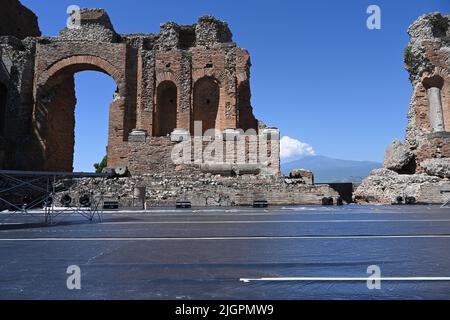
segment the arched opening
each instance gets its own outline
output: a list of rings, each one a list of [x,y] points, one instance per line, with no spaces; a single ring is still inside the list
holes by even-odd
[[[93,164],[101,161],[105,154],[105,147],[108,146],[108,166],[114,166],[118,159],[117,152],[123,144],[125,133],[125,98],[124,83],[118,72],[113,69],[103,60],[99,60],[97,64],[77,63],[54,65],[48,72],[48,79],[37,87],[36,99],[34,113],[34,130],[43,152],[43,158],[42,169],[49,171],[94,171]],[[75,79],[82,81],[77,81],[78,101],[75,92]],[[109,108],[109,117],[106,107],[113,96],[113,100]],[[87,58],[79,57],[82,62]]]
[[[239,128],[245,131],[249,129],[257,129],[257,121],[253,114],[251,104],[251,97],[250,86],[248,81],[243,81],[245,82],[240,83],[238,89],[238,101],[239,123]]]
[[[109,107],[117,86],[112,78],[100,72],[86,71],[75,73],[75,92],[76,96],[74,150],[73,170],[77,172],[90,172],[94,171],[94,164],[100,162],[107,153],[108,137],[108,127]],[[95,87],[95,91],[91,90]]]
[[[168,135],[176,128],[177,116],[177,88],[175,84],[171,81],[163,81],[158,85],[157,92],[157,97],[156,106],[154,114],[154,119],[153,136],[164,136]]]
[[[4,84],[0,83],[0,136],[4,136],[5,132],[6,114],[7,94],[7,88]]]
[[[216,127],[216,122],[219,106],[220,89],[219,88],[218,82],[215,78],[211,77],[203,77],[196,82],[194,86],[193,111],[193,120],[202,122],[203,133],[204,132],[209,129],[212,129]]]

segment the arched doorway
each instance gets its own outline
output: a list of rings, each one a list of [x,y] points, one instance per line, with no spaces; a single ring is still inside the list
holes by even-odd
[[[101,162],[107,152],[106,148],[108,144],[108,127],[109,107],[117,87],[113,79],[104,73],[93,71],[83,71],[75,74],[75,92],[76,96],[75,117],[75,121],[74,158],[73,163],[74,171],[79,172],[90,172],[94,171],[93,164]],[[95,91],[91,89],[95,83]]]
[[[126,94],[124,82],[124,76],[120,77],[119,73],[103,59],[93,57],[89,59],[80,56],[61,61],[51,67],[46,73],[46,79],[37,87],[34,112],[33,116],[35,134],[42,151],[42,166],[44,170],[53,171],[73,171],[75,143],[75,107],[77,102],[75,92],[75,74],[82,71],[96,71],[104,73],[112,77],[117,87],[117,93],[109,92],[110,96],[114,96],[109,109],[109,120],[104,120],[108,122],[108,165],[114,166],[109,160],[116,161],[121,158],[117,155],[125,139],[127,124],[125,98]],[[94,83],[89,90],[94,97],[98,88]],[[101,154],[105,152],[105,146],[100,149]],[[96,139],[95,132],[91,140]],[[103,159],[99,158],[97,162]]]
[[[196,82],[194,86],[193,99],[193,117],[194,121],[201,121],[202,123],[203,132],[216,127],[216,121],[218,113],[219,105],[220,94],[220,90],[218,82],[215,78],[211,77],[203,77]]]
[[[176,128],[177,116],[177,88],[174,82],[170,81],[163,81],[158,85],[157,90],[157,98],[155,110],[154,117],[153,136],[165,136],[171,133]]]

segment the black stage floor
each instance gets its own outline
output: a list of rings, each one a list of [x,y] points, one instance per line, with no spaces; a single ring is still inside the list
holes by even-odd
[[[0,299],[450,299],[450,209],[442,209],[436,206],[361,206],[351,205],[342,207],[271,207],[267,209],[237,208],[200,209],[185,210],[158,209],[141,212],[124,211],[104,214],[103,223],[91,223],[79,215],[65,216],[57,225],[49,226],[36,222],[34,218],[16,214],[5,220],[6,213],[0,213]],[[67,267],[77,264],[81,271],[81,290],[67,289]],[[369,290],[364,279],[368,277],[367,267],[377,265],[381,271],[381,289]],[[38,217],[43,213],[35,212]]]

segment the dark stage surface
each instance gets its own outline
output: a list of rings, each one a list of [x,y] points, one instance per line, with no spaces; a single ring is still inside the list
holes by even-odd
[[[46,226],[33,218],[16,214],[5,220],[7,213],[0,213],[0,299],[450,299],[450,246],[450,208],[442,209],[436,206],[363,206],[321,207],[309,206],[305,207],[270,207],[266,209],[238,208],[171,210],[150,210],[146,212],[125,212],[105,213],[103,223],[91,223],[78,215],[59,217],[57,226]],[[81,290],[69,290],[66,285],[67,269],[72,264],[81,268]],[[372,265],[380,266],[381,272],[381,290],[369,290],[364,279],[368,277],[367,268]],[[364,278],[358,281],[344,280],[339,278]],[[391,281],[391,277],[403,279]],[[252,280],[246,284],[242,279]]]

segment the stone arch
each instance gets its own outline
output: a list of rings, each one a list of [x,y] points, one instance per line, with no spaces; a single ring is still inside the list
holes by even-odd
[[[157,86],[161,83],[165,81],[171,81],[177,84],[180,82],[179,75],[175,75],[173,72],[165,71],[167,72],[163,72],[156,74],[156,82]]]
[[[162,82],[157,86],[156,101],[153,119],[154,119],[153,132],[153,136],[165,136],[169,134],[176,128],[177,122],[177,100],[178,92],[176,84],[172,81],[167,80]]]
[[[73,74],[82,71],[86,71],[86,70],[103,72],[112,77],[115,81],[118,87],[118,91],[119,95],[126,96],[125,74],[116,69],[112,64],[105,60],[96,56],[88,55],[76,55],[58,61],[48,67],[45,72],[43,72],[37,83],[39,86],[46,87],[51,86],[55,79],[64,74],[71,73]]]
[[[215,78],[210,76],[206,76],[197,80],[194,85],[193,96],[193,121],[202,121],[202,127],[204,133],[207,129],[212,129],[217,127],[217,120],[219,108],[220,100],[220,86],[218,80]]]
[[[206,77],[215,78],[219,85],[219,86],[224,83],[226,82],[227,78],[226,72],[225,71],[221,71],[221,72],[214,69],[204,68],[202,69],[198,69],[193,71],[192,76],[195,81],[197,81],[201,79]]]
[[[438,75],[432,75],[434,76],[426,77],[422,80],[422,82],[423,86],[427,89],[431,88],[432,87],[436,87],[440,89],[442,89],[444,82],[444,80],[442,76]]]
[[[122,144],[127,140],[128,129],[134,125],[127,122],[133,117],[126,113],[128,109],[126,99],[127,95],[125,75],[104,59],[88,55],[78,55],[60,60],[49,67],[42,73],[35,85],[35,100],[33,112],[33,122],[34,134],[37,140],[36,144],[40,150],[42,169],[52,171],[73,171],[75,116],[75,108],[76,104],[74,74],[83,71],[96,71],[104,73],[114,79],[117,85],[117,90],[110,105],[108,139],[108,166],[120,165]]]

